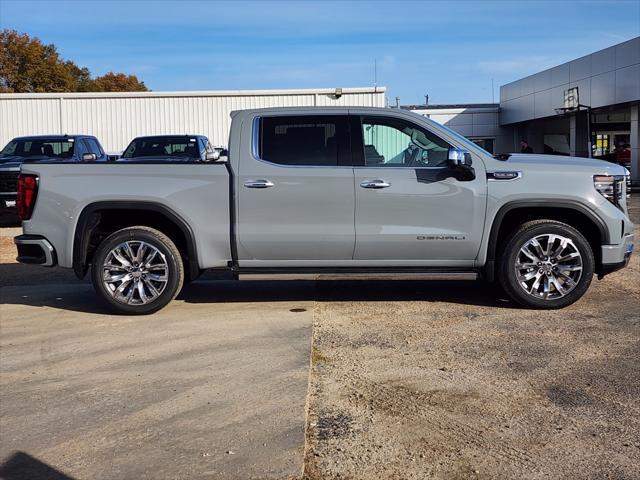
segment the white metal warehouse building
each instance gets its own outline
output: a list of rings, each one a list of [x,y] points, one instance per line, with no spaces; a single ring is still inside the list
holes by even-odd
[[[137,136],[163,134],[205,134],[213,145],[226,146],[230,123],[230,111],[254,108],[296,106],[385,106],[385,87],[367,87],[362,88],[235,91],[153,92],[111,93],[68,93],[0,94],[0,149],[16,136],[51,134],[87,134],[96,136],[107,152],[120,152],[127,146],[131,139]]]

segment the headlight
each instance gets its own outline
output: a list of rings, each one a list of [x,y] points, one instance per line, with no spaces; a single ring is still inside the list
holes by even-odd
[[[625,185],[625,175],[619,175],[613,176],[611,175],[594,175],[593,180],[595,189],[604,197],[613,204],[622,210],[622,200],[624,195]]]

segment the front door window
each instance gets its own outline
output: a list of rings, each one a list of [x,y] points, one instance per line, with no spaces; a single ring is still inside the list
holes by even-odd
[[[429,167],[445,167],[450,146],[447,142],[427,131],[402,119],[369,117],[363,119],[362,124],[364,149],[365,167],[408,167],[412,168]]]

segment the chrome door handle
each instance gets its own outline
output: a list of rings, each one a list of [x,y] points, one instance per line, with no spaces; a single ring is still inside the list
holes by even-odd
[[[250,180],[245,182],[244,185],[245,187],[250,188],[262,189],[272,187],[275,185],[271,181],[263,179],[259,179],[261,180]]]
[[[383,180],[382,180],[376,179],[378,180],[369,180],[361,182],[360,185],[363,188],[375,189],[379,189],[386,188],[391,186],[391,184]]]

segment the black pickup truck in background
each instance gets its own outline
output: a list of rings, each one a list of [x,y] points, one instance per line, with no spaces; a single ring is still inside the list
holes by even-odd
[[[134,138],[116,161],[121,162],[147,163],[164,162],[209,162],[227,154],[223,148],[214,148],[210,143],[207,137],[202,135],[182,135],[163,135],[147,136]]]
[[[44,135],[40,136],[28,136],[15,138],[8,143],[0,153],[0,221],[4,224],[18,221],[16,208],[17,188],[17,180],[22,164],[46,161],[82,162],[107,161],[107,156],[97,138],[87,135]]]

